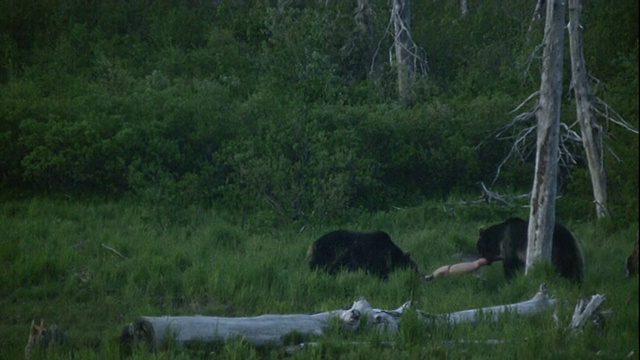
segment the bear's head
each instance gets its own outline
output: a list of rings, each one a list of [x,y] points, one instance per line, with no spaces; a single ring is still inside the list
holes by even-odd
[[[477,249],[481,256],[487,260],[487,264],[491,264],[492,262],[502,260],[501,245],[502,235],[502,231],[495,225],[488,228],[480,229],[479,234],[479,238],[477,242]]]
[[[405,267],[409,268],[415,271],[416,272],[418,272],[418,267],[416,263],[412,260],[410,252],[404,252],[400,264]]]

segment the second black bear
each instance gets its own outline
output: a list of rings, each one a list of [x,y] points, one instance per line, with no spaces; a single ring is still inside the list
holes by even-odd
[[[382,231],[368,233],[343,230],[337,230],[328,233],[317,239],[310,247],[307,254],[307,260],[311,270],[323,269],[333,274],[341,270],[355,271],[360,269],[384,279],[388,278],[389,274],[396,268],[411,268],[417,272],[418,268],[408,253],[403,252],[398,246],[394,244],[389,235]]]
[[[490,263],[502,260],[505,277],[510,280],[517,272],[525,267],[528,238],[528,222],[520,218],[511,218],[501,223],[496,224],[480,231],[480,235],[477,244],[477,251]],[[580,284],[584,278],[584,263],[582,253],[578,242],[567,228],[556,223],[554,229],[552,251],[552,263],[557,273]]]
[[[630,256],[629,255],[625,262],[626,277],[630,277],[638,275],[639,259],[638,261],[639,245],[638,240],[637,238],[635,245],[635,247],[633,251]]]

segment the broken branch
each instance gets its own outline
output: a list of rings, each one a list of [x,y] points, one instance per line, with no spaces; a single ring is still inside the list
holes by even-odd
[[[127,257],[123,255],[119,252],[113,248],[103,243],[101,243],[101,246],[106,249],[110,251],[124,259],[127,259]]]

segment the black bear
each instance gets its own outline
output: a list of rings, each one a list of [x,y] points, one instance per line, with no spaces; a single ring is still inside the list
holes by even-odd
[[[487,260],[487,264],[502,260],[504,273],[507,279],[512,279],[516,272],[524,268],[526,261],[528,230],[528,222],[520,218],[511,218],[501,223],[496,224],[480,231],[480,235],[477,244],[477,251]],[[581,250],[577,241],[567,228],[556,223],[554,229],[552,251],[552,263],[557,273],[580,284],[584,277],[584,263]]]
[[[410,254],[402,251],[391,239],[387,233],[380,231],[368,233],[343,230],[337,230],[326,234],[317,239],[309,248],[307,255],[307,260],[311,270],[323,269],[332,274],[342,270],[356,271],[360,269],[386,280],[390,273],[397,268],[410,268],[417,272],[418,268],[414,261],[410,258]]]

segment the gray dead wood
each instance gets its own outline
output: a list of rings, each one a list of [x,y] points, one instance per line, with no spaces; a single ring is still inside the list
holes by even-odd
[[[597,321],[601,316],[598,310],[605,300],[605,295],[596,294],[592,296],[588,301],[584,300],[579,300],[574,310],[570,326],[570,329],[575,332],[580,328],[590,319]]]
[[[510,200],[505,196],[499,194],[488,189],[482,181],[480,184],[482,189],[482,193],[481,197],[487,202],[489,203],[496,202],[499,204],[506,206],[510,206],[511,204]]]
[[[269,345],[282,345],[284,337],[293,333],[310,338],[320,337],[334,322],[349,332],[365,324],[370,328],[389,333],[397,333],[402,313],[412,305],[408,301],[395,310],[374,309],[364,298],[359,298],[348,310],[337,310],[312,314],[287,314],[277,315],[271,314],[252,317],[179,316],[142,316],[125,326],[120,337],[120,345],[124,354],[130,353],[133,346],[142,345],[153,351],[168,344],[185,345],[192,343],[219,343],[227,340],[239,338],[257,347]],[[473,323],[484,317],[496,322],[501,314],[510,313],[521,315],[531,315],[541,313],[555,305],[555,300],[548,297],[545,286],[531,299],[520,303],[434,315],[418,311],[418,315],[427,324],[446,323],[450,324]]]
[[[432,315],[419,312],[424,322],[431,324],[435,321],[448,324],[475,323],[483,318],[495,322],[499,321],[499,316],[508,313],[520,316],[540,314],[556,306],[557,300],[549,298],[546,285],[542,284],[538,292],[531,299],[518,303],[478,309],[466,310],[452,313]],[[597,326],[602,326],[596,323],[609,314],[598,311],[605,299],[605,295],[595,294],[587,300],[578,300],[569,328],[573,333],[583,327],[589,319]],[[468,343],[474,344],[497,345],[504,344],[506,340],[493,339],[484,341],[465,340],[449,341],[444,345],[453,346]],[[318,342],[307,342],[284,347],[284,353],[291,355],[309,347],[317,346]],[[409,307],[407,303],[394,312],[400,313]],[[351,342],[352,345],[370,345],[370,342]],[[389,341],[380,344],[388,346],[395,346],[394,342]],[[400,319],[396,314],[393,318]]]
[[[528,316],[543,313],[551,308],[555,307],[557,300],[549,298],[546,285],[542,284],[538,292],[529,300],[517,303],[477,309],[465,310],[451,313],[441,314],[428,314],[418,310],[418,315],[427,325],[450,324],[475,323],[482,319],[486,319],[490,321],[497,322],[500,316],[506,314],[513,314],[519,316]],[[396,331],[400,323],[400,317],[403,311],[409,308],[410,303],[408,302],[394,311],[388,311],[373,309],[376,317],[372,323],[378,325],[393,321],[395,325],[384,328],[392,332]],[[290,355],[309,347],[317,346],[317,342],[307,342],[299,344],[288,346],[284,348],[285,353]],[[451,345],[465,343],[480,343],[490,345],[499,345],[506,341],[494,339],[480,342],[469,340],[452,341],[446,344]],[[370,345],[370,343],[364,342],[352,342],[353,345]],[[383,345],[393,346],[394,342],[384,342]],[[381,316],[385,320],[380,320]]]
[[[545,5],[545,0],[537,0],[536,5],[530,24],[528,28],[527,33],[528,34],[530,33],[534,23],[540,22],[543,16],[543,9]]]
[[[381,36],[374,52],[370,68],[370,73],[373,74],[376,66],[376,60],[382,44],[387,35],[391,35],[394,41],[388,51],[389,64],[397,70],[397,83],[398,93],[401,100],[411,102],[415,101],[415,94],[413,90],[413,86],[417,75],[423,75],[427,73],[428,67],[424,49],[420,47],[413,41],[411,33],[411,11],[410,0],[393,0],[391,3],[390,19],[387,25],[383,36]]]
[[[536,262],[543,261],[550,262],[552,251],[552,236],[554,231],[558,165],[560,116],[562,91],[563,47],[563,41],[565,10],[564,0],[547,0],[547,6],[541,80],[539,107],[537,114],[537,136],[535,166],[533,186],[530,201],[530,209],[525,274],[529,273]]]
[[[527,315],[533,315],[542,313],[555,306],[557,300],[549,298],[546,286],[543,284],[535,295],[529,300],[517,303],[476,309],[467,310],[444,314],[430,315],[426,315],[425,318],[428,321],[444,322],[450,324],[475,323],[482,319],[487,319],[496,323],[500,316],[506,314],[517,314],[518,316]]]
[[[568,26],[572,74],[572,83],[575,95],[577,116],[581,129],[582,141],[585,151],[592,184],[596,212],[598,219],[610,216],[607,207],[607,184],[603,151],[603,128],[597,123],[593,103],[593,98],[589,84],[586,63],[584,56],[581,16],[582,12],[582,5],[580,0],[569,0],[569,7],[570,22]]]
[[[294,333],[304,336],[313,337],[321,336],[329,327],[335,319],[345,330],[354,330],[358,328],[363,318],[368,318],[368,324],[392,331],[397,330],[398,320],[404,309],[408,307],[409,302],[395,310],[387,310],[373,309],[365,299],[360,298],[347,310],[337,310],[312,314],[271,314],[252,317],[179,316],[142,316],[125,326],[120,337],[120,343],[124,353],[128,353],[134,345],[141,344],[153,350],[168,343],[183,345],[191,342],[216,343],[235,338],[240,338],[255,346],[280,345],[284,336]]]
[[[118,251],[112,247],[109,246],[103,243],[101,243],[101,246],[106,249],[112,252],[120,257],[124,259],[127,259],[127,257],[122,254]]]
[[[392,0],[392,10],[391,14],[394,25],[394,41],[397,71],[397,83],[399,98],[403,101],[410,103],[414,101],[413,87],[415,79],[415,60],[416,46],[412,39],[411,26],[411,0]]]

